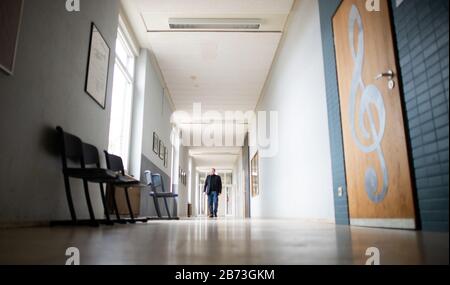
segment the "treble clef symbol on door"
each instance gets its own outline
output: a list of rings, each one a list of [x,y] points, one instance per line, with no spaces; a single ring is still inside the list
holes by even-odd
[[[378,183],[378,175],[374,167],[369,167],[365,172],[365,189],[370,200],[375,203],[379,203],[383,201],[387,194],[388,190],[388,173],[384,156],[381,145],[384,135],[386,124],[386,112],[383,97],[381,93],[376,86],[372,85],[365,86],[362,76],[364,55],[364,31],[361,16],[357,7],[353,5],[350,12],[349,21],[349,39],[352,55],[355,65],[351,84],[350,97],[350,120],[352,136],[358,148],[366,154],[376,152],[379,159],[380,167],[382,171],[383,184],[380,190]],[[370,145],[364,144],[357,135],[356,127],[358,127],[363,139],[372,141]],[[358,39],[356,52],[354,39],[355,31],[355,24],[357,24],[357,31]],[[375,107],[379,123],[377,127],[371,106]],[[358,92],[362,92],[359,106],[356,106]],[[366,115],[370,127],[368,130],[363,122]],[[358,126],[356,126],[355,121],[356,112],[358,115]]]

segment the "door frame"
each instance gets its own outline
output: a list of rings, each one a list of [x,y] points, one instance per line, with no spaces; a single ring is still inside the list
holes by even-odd
[[[413,161],[413,155],[410,132],[409,123],[406,112],[406,103],[404,93],[403,74],[399,60],[399,52],[397,36],[395,28],[394,16],[392,2],[391,0],[386,0],[388,3],[388,13],[391,24],[391,35],[393,43],[393,50],[395,58],[395,64],[398,72],[397,77],[397,84],[399,89],[399,93],[401,106],[401,115],[403,119],[406,142],[407,161],[410,168],[410,176],[412,192],[414,215],[415,213],[415,230],[417,231],[422,229],[422,224],[419,209],[417,183]],[[338,72],[337,67],[337,54],[335,40],[335,31],[334,29],[333,20],[345,0],[340,0],[335,10],[331,16],[330,21],[331,23],[332,37],[335,67],[337,93],[339,105],[341,107]],[[347,169],[345,157],[344,139],[342,121],[342,113],[340,107],[338,109],[341,125],[340,124],[341,141],[343,157],[345,188],[348,189],[347,173]],[[347,189],[346,192],[347,213],[349,225],[352,226]],[[382,226],[375,224],[371,225],[365,224],[353,225],[356,226],[379,227]],[[399,228],[399,226],[393,223],[392,228]]]

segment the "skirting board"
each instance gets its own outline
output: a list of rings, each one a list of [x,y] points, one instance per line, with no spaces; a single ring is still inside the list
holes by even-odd
[[[42,227],[46,227],[50,226],[50,222],[0,222],[0,229],[10,229],[25,228]]]
[[[414,219],[350,219],[350,224],[353,226],[367,227],[382,228],[396,229],[415,230],[416,228],[416,224]]]

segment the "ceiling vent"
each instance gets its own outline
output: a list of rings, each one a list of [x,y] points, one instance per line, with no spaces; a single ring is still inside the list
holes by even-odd
[[[240,19],[218,18],[169,18],[169,25],[170,29],[177,30],[259,30],[261,26],[261,19]]]

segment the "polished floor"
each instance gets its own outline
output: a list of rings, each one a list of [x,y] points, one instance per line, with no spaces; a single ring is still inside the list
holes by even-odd
[[[374,247],[379,249],[381,256],[381,264],[449,264],[449,233],[429,233],[406,231],[360,228],[289,220],[211,220],[197,219],[191,220],[151,222],[147,224],[107,226],[99,228],[32,228],[0,230],[0,264],[49,264],[64,265],[66,260],[65,252],[68,247],[77,247],[80,251],[82,265],[103,264],[167,264],[174,265],[207,264],[230,265],[241,264],[258,265],[347,264],[365,264],[367,259],[365,255],[367,248]]]

